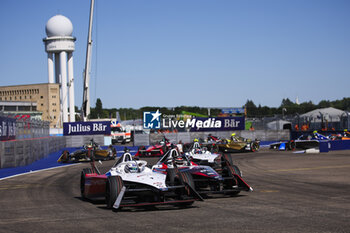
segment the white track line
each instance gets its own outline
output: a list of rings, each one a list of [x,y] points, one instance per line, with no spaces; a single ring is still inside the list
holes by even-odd
[[[3,180],[19,176],[29,174],[31,174],[42,171],[50,170],[58,168],[66,167],[80,164],[81,163],[76,163],[74,164],[62,166],[53,167],[44,169],[42,169],[34,171],[27,172],[14,175],[2,178],[0,178],[0,181]]]

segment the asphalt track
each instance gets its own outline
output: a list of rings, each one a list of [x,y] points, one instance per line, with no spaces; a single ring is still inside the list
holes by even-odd
[[[192,208],[181,209],[170,207],[160,207],[155,210],[133,209],[123,209],[117,213],[105,208],[105,203],[93,203],[80,200],[79,182],[81,170],[89,164],[79,164],[75,166],[68,166],[6,179],[0,181],[0,232],[350,232],[350,151],[337,151],[321,154],[294,154],[290,152],[279,152],[263,150],[256,153],[232,154],[233,161],[238,165],[243,172],[243,179],[254,188],[254,192],[249,193],[245,192],[236,197],[225,198],[219,197],[207,199],[203,202],[195,202]],[[103,162],[102,169],[106,170],[113,162]],[[148,159],[151,164],[155,159]]]

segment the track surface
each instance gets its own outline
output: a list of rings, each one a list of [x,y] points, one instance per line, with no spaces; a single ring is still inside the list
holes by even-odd
[[[171,207],[163,207],[156,210],[128,209],[116,212],[106,209],[104,203],[97,203],[85,202],[80,199],[79,182],[81,170],[89,164],[82,164],[15,177],[0,181],[0,232],[162,232],[314,232],[350,232],[350,151],[333,152],[322,154],[294,154],[290,152],[260,151],[256,153],[232,154],[233,160],[243,172],[243,179],[254,188],[254,192],[250,193],[243,192],[238,197],[207,199],[203,202],[195,202],[192,208],[182,209]],[[107,170],[113,162],[103,162],[102,170]],[[155,159],[148,159],[150,164],[154,163]]]

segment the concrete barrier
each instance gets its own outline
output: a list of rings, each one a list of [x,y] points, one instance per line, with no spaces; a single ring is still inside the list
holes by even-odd
[[[134,134],[134,146],[139,146],[150,145],[150,139],[149,134]]]
[[[149,145],[143,143],[148,141],[151,145],[159,142],[164,136],[172,143],[177,143],[180,141],[183,143],[188,143],[192,142],[196,138],[200,138],[204,139],[208,137],[209,134],[222,138],[229,138],[233,132],[238,136],[246,138],[253,139],[251,140],[257,139],[261,141],[273,141],[286,140],[290,140],[290,130],[256,130],[254,131],[224,131],[202,132],[181,132],[177,133],[157,134],[142,135],[142,141],[139,141],[139,138],[137,137],[134,138],[134,145],[140,146],[141,145]],[[145,137],[149,137],[149,140],[145,139]]]
[[[95,140],[93,141],[95,142],[102,146],[104,145],[104,135],[78,135],[74,136],[66,136],[62,137],[64,138],[66,143],[66,147],[81,147],[85,144],[90,142],[91,139]]]
[[[21,140],[5,141],[0,141],[0,168],[16,167],[20,166],[24,166],[30,164],[35,161],[45,157],[51,153],[58,151],[62,148],[66,147],[65,140],[63,137],[43,137],[45,138],[25,139]]]

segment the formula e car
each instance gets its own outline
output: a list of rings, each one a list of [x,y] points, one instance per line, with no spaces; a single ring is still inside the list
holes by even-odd
[[[116,149],[111,145],[105,150],[101,149],[100,145],[95,142],[92,140],[88,143],[83,145],[83,147],[71,153],[68,152],[70,151],[65,150],[61,155],[57,161],[58,162],[64,163],[85,162],[89,162],[93,160],[91,159],[100,160],[111,160],[116,158],[116,153],[117,155]]]
[[[193,178],[193,182],[191,186],[195,187],[195,190],[202,196],[206,196],[209,194],[224,194],[234,196],[238,194],[242,191],[254,191],[241,177],[241,173],[237,166],[231,165],[227,155],[221,156],[221,168],[222,168],[219,172],[208,166],[199,165],[190,160],[188,156],[184,154],[180,155],[177,149],[171,149],[151,168],[155,171],[164,174],[166,174],[169,168],[176,168],[182,172],[187,172],[191,174]]]
[[[201,146],[198,139],[197,141],[195,138],[195,140],[191,145],[185,152],[185,153],[190,159],[190,160],[199,165],[207,165],[212,167],[215,169],[217,162],[218,158],[219,160],[221,156],[221,154],[217,153],[213,153],[209,151],[208,151],[207,147],[201,147]]]
[[[159,144],[154,145],[147,148],[144,146],[139,147],[139,149],[135,155],[137,157],[145,157],[160,156],[164,155],[168,150],[170,148],[171,144],[167,138],[166,137],[162,137],[164,138],[159,142]]]
[[[190,184],[192,183],[192,178],[190,174],[186,172],[180,172],[175,169],[169,169],[168,174],[153,172],[147,165],[147,161],[134,160],[129,152],[125,152],[107,173],[101,174],[93,162],[91,168],[86,168],[82,170],[80,186],[82,198],[96,200],[101,199],[105,200],[108,208],[116,210],[125,207],[146,207],[160,205],[174,205],[183,207],[192,205],[195,200],[203,200],[201,196],[196,192]]]
[[[327,137],[314,131],[312,134],[306,134],[302,135],[295,140],[286,141],[282,141],[270,144],[270,149],[285,150],[293,150],[298,149],[305,150],[319,147],[319,142],[322,141],[327,141],[331,140]]]
[[[207,137],[206,143],[203,143],[210,151],[215,152],[229,153],[242,152],[248,152],[246,151],[254,152],[259,150],[260,146],[260,141],[258,140],[253,140],[241,137],[236,136],[234,132],[229,139],[221,139],[217,137],[211,135]]]

